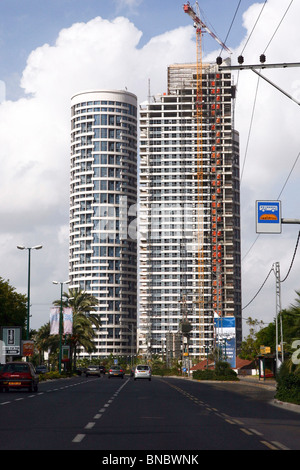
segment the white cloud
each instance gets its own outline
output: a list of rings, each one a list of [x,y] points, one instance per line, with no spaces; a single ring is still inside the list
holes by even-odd
[[[32,261],[32,309],[38,309],[32,318],[33,326],[45,323],[48,319],[49,305],[55,296],[51,283],[52,279],[65,280],[68,272],[69,168],[70,142],[70,101],[73,94],[86,89],[126,89],[138,95],[139,101],[146,99],[149,77],[153,94],[165,91],[167,64],[187,60],[186,50],[191,50],[189,60],[193,59],[193,29],[189,27],[171,31],[153,39],[141,49],[139,43],[142,33],[126,18],[120,17],[110,21],[98,17],[86,23],[76,23],[72,27],[61,30],[54,46],[44,45],[35,50],[29,55],[21,82],[26,97],[15,101],[6,101],[0,105],[0,150],[1,172],[0,176],[1,192],[0,208],[1,226],[0,238],[1,248],[1,276],[11,279],[12,284],[23,292],[27,292],[26,260],[16,249],[16,245],[21,243],[27,246],[43,244],[44,248]]]
[[[126,88],[137,95],[140,102],[147,98],[149,78],[152,94],[166,91],[166,73],[168,64],[194,61],[196,56],[193,26],[182,27],[153,38],[141,48],[139,44],[143,34],[128,19],[120,17],[110,21],[98,17],[86,23],[77,23],[60,31],[55,46],[43,45],[30,53],[21,81],[26,96],[16,101],[7,101],[0,104],[0,158],[1,164],[0,183],[1,187],[0,214],[1,219],[0,246],[1,276],[10,279],[12,284],[27,293],[26,259],[15,247],[20,243],[30,246],[42,243],[44,247],[34,258],[32,264],[32,303],[42,303],[32,318],[33,326],[39,326],[48,320],[49,303],[58,296],[51,283],[52,279],[66,280],[68,273],[68,215],[70,132],[70,99],[73,94],[86,89]],[[247,251],[255,239],[255,199],[276,199],[300,149],[298,135],[299,107],[261,79],[259,89],[242,182],[242,214],[243,254]],[[270,236],[261,235],[258,241],[243,262],[243,304],[247,303],[259,288],[273,262],[281,261],[283,275],[287,271],[296,240],[297,226],[285,226],[282,235]],[[267,50],[267,62],[296,62],[300,54],[300,46],[297,19],[300,15],[300,3],[295,1]],[[280,0],[269,0],[250,40],[244,52],[245,63],[257,63],[288,5]],[[242,71],[239,75],[235,118],[241,141],[241,166],[244,160],[257,78],[252,71]],[[268,285],[243,315],[272,319],[274,315],[275,288],[270,279]],[[262,71],[265,75],[295,97],[300,95],[300,81],[299,68]],[[284,217],[298,217],[298,193],[300,164],[293,173],[291,181],[282,195]],[[283,287],[283,299],[287,304],[293,300],[293,292],[299,286],[295,271],[300,268],[296,258],[294,269]],[[249,35],[263,4],[257,2],[244,14],[244,25]],[[233,53],[232,62],[236,63],[245,41]],[[216,51],[208,56],[213,62],[220,51],[217,46]],[[137,2],[127,2],[130,7]]]

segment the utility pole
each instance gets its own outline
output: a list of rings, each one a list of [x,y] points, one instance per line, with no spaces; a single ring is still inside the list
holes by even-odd
[[[281,291],[280,270],[280,266],[279,262],[275,262],[277,263],[274,263],[275,270],[276,284],[276,370],[278,370],[278,349],[279,343],[278,338],[279,334],[278,321],[279,314],[280,316],[280,336],[281,362],[284,363],[283,338],[282,316],[281,313],[282,308],[281,299]]]

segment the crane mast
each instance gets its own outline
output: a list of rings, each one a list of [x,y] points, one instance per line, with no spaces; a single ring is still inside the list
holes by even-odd
[[[197,213],[198,222],[197,245],[198,257],[197,261],[198,265],[198,286],[197,301],[199,313],[199,355],[201,349],[204,345],[204,321],[203,319],[205,307],[205,298],[204,294],[205,284],[204,280],[205,276],[204,269],[205,265],[204,252],[204,175],[203,148],[203,79],[202,44],[202,34],[207,31],[223,49],[230,53],[231,52],[228,48],[205,24],[200,18],[200,14],[198,2],[196,2],[197,13],[194,10],[188,2],[182,6],[184,11],[193,19],[196,30],[196,111],[197,133],[197,181],[198,215]],[[213,235],[214,245],[213,249],[216,250],[215,256],[220,258],[215,260],[217,264],[213,267],[216,277],[213,285],[214,289],[214,298],[216,302],[213,306],[218,315],[222,316],[220,300],[222,296],[222,279],[220,266],[221,246],[218,238],[219,230],[214,230]],[[221,182],[216,180],[213,184],[217,185]],[[216,191],[220,192],[220,187]],[[211,155],[219,155],[215,153]],[[218,204],[213,202],[215,206]],[[213,209],[213,213],[217,211]],[[212,198],[217,197],[213,195]]]

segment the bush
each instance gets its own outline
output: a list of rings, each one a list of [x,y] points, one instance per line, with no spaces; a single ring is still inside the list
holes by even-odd
[[[279,374],[277,378],[277,392],[276,390],[275,398],[281,401],[292,403],[300,405],[300,374],[291,373],[286,373],[286,370],[285,373]]]
[[[207,370],[199,370],[193,371],[193,373],[192,375],[194,380],[215,380],[215,371],[206,369]]]
[[[230,381],[237,381],[239,380],[237,376],[236,372],[231,369],[229,363],[225,362],[217,362],[215,365],[215,369],[207,369],[203,370],[193,371],[193,379],[200,380],[209,380]]]

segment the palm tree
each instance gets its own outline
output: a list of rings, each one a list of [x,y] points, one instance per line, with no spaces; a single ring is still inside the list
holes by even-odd
[[[56,353],[58,349],[59,345],[59,340],[57,335],[50,335],[50,321],[39,328],[35,336],[35,344],[39,354],[39,363],[42,363],[44,360],[44,352],[48,351],[50,355]]]
[[[95,336],[95,329],[99,328],[101,324],[99,315],[93,313],[96,309],[96,305],[98,305],[98,301],[94,296],[76,288],[63,293],[63,298],[62,307],[71,307],[73,312],[73,330],[72,335],[68,339],[68,343],[70,344],[71,354],[71,359],[74,355],[74,368],[76,368],[76,355],[78,346],[82,346],[88,353],[94,352],[96,348],[93,340]],[[60,306],[62,300],[57,300],[52,303],[55,305]]]

